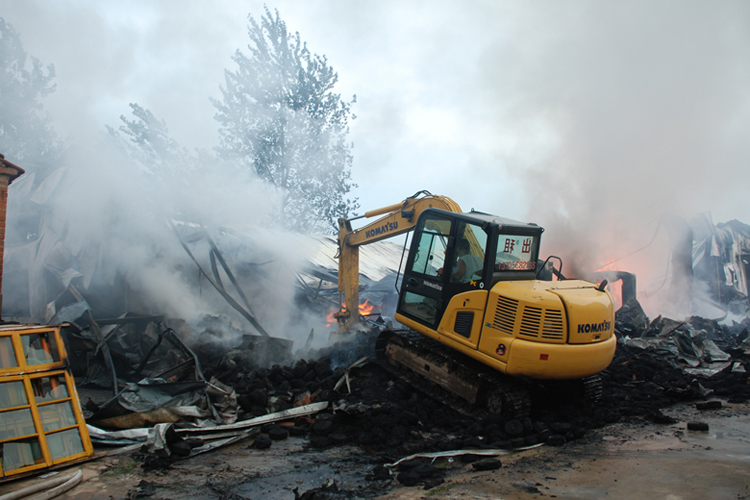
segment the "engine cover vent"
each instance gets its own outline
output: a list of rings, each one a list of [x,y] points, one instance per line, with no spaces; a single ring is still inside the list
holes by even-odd
[[[457,312],[454,327],[454,332],[467,338],[470,337],[474,319],[474,312],[470,311],[461,311]]]
[[[512,336],[514,328],[518,306],[518,301],[516,300],[501,296],[498,296],[495,317],[492,325],[497,329]]]
[[[564,313],[562,309],[547,308],[524,305],[517,300],[502,296],[498,296],[493,323],[493,327],[507,334],[516,336],[523,339],[558,343],[565,342],[565,333],[566,329]],[[517,315],[521,314],[520,324],[515,332]]]
[[[526,306],[523,313],[521,325],[519,333],[520,336],[532,337],[536,338],[539,337],[541,321],[542,321],[543,310],[540,308]]]
[[[563,314],[561,310],[547,309],[545,312],[543,327],[541,336],[543,339],[554,340],[563,340],[565,327],[564,326]]]
[[[519,331],[519,337],[531,339],[538,339],[548,341],[564,341],[564,327],[563,314],[561,310],[553,309],[547,309],[527,306],[524,307],[520,330]]]

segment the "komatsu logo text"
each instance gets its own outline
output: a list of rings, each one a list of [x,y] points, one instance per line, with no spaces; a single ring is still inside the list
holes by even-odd
[[[390,222],[383,225],[373,229],[367,230],[365,233],[366,238],[369,238],[387,233],[398,229],[398,222]]]
[[[591,333],[602,332],[610,330],[611,326],[611,321],[605,321],[595,324],[578,324],[578,333]]]

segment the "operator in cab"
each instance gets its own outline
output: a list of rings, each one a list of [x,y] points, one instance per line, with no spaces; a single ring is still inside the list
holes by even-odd
[[[464,239],[460,239],[457,246],[458,259],[456,269],[451,275],[452,282],[467,283],[473,279],[475,274],[483,269],[483,262],[481,258],[471,253],[469,240]]]

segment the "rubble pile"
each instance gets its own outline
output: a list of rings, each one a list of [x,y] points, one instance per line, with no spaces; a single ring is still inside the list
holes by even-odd
[[[704,354],[697,359],[703,364],[713,363],[718,352],[727,352],[724,369],[716,373],[705,371],[691,372],[691,364],[669,349],[631,342],[635,330],[631,324],[617,322],[619,343],[613,364],[602,373],[603,393],[597,404],[588,404],[565,393],[539,391],[530,417],[505,421],[494,415],[477,420],[467,417],[429,398],[383,369],[374,360],[374,333],[362,334],[353,343],[342,343],[314,355],[309,360],[299,360],[287,366],[255,369],[251,366],[214,359],[201,360],[206,376],[212,376],[235,389],[242,412],[240,420],[314,401],[331,401],[334,411],[321,413],[312,418],[298,419],[293,427],[267,426],[261,430],[268,436],[267,445],[290,434],[307,435],[310,447],[319,448],[354,443],[388,461],[415,452],[491,448],[511,449],[542,443],[558,445],[583,436],[587,430],[624,419],[642,417],[658,423],[672,423],[660,410],[679,402],[722,398],[731,403],[750,399],[750,386],[745,368],[750,368],[747,342],[750,320],[729,327],[701,318],[694,317],[681,323],[659,317],[639,330],[639,340],[670,338],[676,344],[680,335],[691,336],[694,354],[698,344],[704,347]],[[368,357],[369,361],[350,368],[360,357]]]
[[[604,389],[598,403],[585,402],[563,386],[535,384],[532,414],[524,419],[503,420],[498,416],[468,417],[428,397],[381,367],[376,360],[374,343],[379,330],[359,333],[326,349],[307,352],[305,359],[259,364],[257,337],[246,336],[235,348],[221,343],[204,342],[182,349],[182,373],[191,374],[190,384],[210,387],[206,396],[190,387],[149,377],[146,385],[131,377],[125,390],[94,414],[99,423],[145,422],[165,414],[166,406],[178,406],[168,413],[173,423],[182,416],[219,417],[224,425],[242,422],[316,403],[330,402],[329,409],[293,419],[293,423],[269,422],[257,427],[252,447],[263,449],[291,435],[305,436],[311,448],[318,449],[347,444],[354,444],[378,456],[381,463],[414,453],[467,449],[515,449],[542,443],[560,445],[583,436],[587,430],[625,419],[645,418],[657,423],[672,422],[661,410],[678,402],[721,398],[730,403],[750,400],[750,385],[747,371],[750,367],[750,319],[728,326],[696,316],[680,322],[660,317],[650,322],[636,302],[618,311],[616,325],[619,342],[613,363],[601,375]],[[172,332],[154,330],[142,356],[134,356],[126,371],[115,343],[111,351],[118,376],[148,376],[150,365],[145,362],[154,351],[150,344],[179,346]],[[173,455],[161,464],[186,454],[185,439],[171,439],[167,444]],[[167,357],[151,356],[162,375],[176,373],[162,365]],[[92,375],[90,364],[85,381],[107,386]],[[165,392],[159,398],[149,395],[155,391]],[[126,344],[128,335],[117,337]],[[187,405],[197,405],[189,413]]]
[[[644,418],[661,425],[675,422],[661,410],[678,402],[697,401],[709,409],[730,403],[750,400],[750,318],[728,326],[696,316],[681,322],[660,317],[650,322],[636,302],[618,311],[615,325],[619,342],[613,363],[602,374],[603,393],[597,403],[585,402],[564,384],[543,385],[535,383],[531,416],[507,421],[497,415],[469,417],[430,398],[384,369],[376,360],[375,342],[379,329],[359,333],[326,349],[306,352],[305,358],[291,361],[284,349],[277,349],[276,363],[268,362],[269,341],[246,335],[234,348],[216,341],[183,346],[173,331],[158,322],[144,321],[147,336],[138,335],[138,317],[116,330],[100,332],[105,344],[110,339],[111,370],[127,388],[94,412],[93,422],[149,425],[150,419],[168,415],[170,424],[163,424],[163,435],[150,432],[144,450],[156,450],[136,455],[145,469],[167,468],[178,459],[214,449],[191,431],[213,419],[216,432],[227,431],[226,444],[246,439],[250,447],[261,451],[290,436],[304,436],[311,451],[353,444],[369,453],[374,467],[368,479],[375,481],[396,478],[403,484],[434,486],[442,481],[441,471],[419,460],[386,469],[384,465],[413,454],[462,450],[512,450],[541,444],[561,445],[584,436],[588,430],[618,421]],[[106,387],[106,366],[89,358],[80,373],[85,383]],[[75,328],[69,331],[71,351],[83,353],[98,343]],[[135,350],[131,336],[150,340]],[[256,362],[262,352],[266,363]],[[189,423],[183,417],[199,418]],[[122,325],[124,319],[110,321]],[[478,467],[497,465],[493,462]]]
[[[603,374],[605,389],[600,407],[609,413],[610,420],[618,416],[646,416],[658,423],[666,423],[660,409],[679,402],[715,398],[725,399],[729,403],[740,403],[750,400],[750,317],[731,325],[722,325],[716,321],[694,316],[680,322],[661,317],[649,322],[642,312],[623,309],[618,312],[616,326],[619,342],[615,357],[610,366]]]
[[[334,412],[318,414],[316,419],[298,419],[293,427],[288,428],[288,433],[308,435],[311,446],[319,448],[354,443],[378,452],[388,450],[397,455],[423,449],[431,433],[438,433],[443,439],[446,434],[457,431],[466,426],[466,418],[419,393],[409,386],[394,378],[374,361],[374,333],[361,333],[351,342],[340,343],[314,355],[317,359],[309,361],[302,359],[288,366],[276,365],[270,368],[255,369],[251,366],[228,364],[225,359],[204,363],[204,373],[234,388],[238,395],[238,402],[243,412],[238,419],[243,420],[262,415],[269,411],[279,411],[314,401],[329,401],[333,404]],[[262,430],[271,438],[282,435],[277,427],[267,426]],[[369,360],[353,367],[361,359]],[[237,366],[234,370],[226,370],[227,366]]]

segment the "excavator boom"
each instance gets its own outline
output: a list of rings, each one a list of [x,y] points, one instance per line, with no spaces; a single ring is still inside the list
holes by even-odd
[[[449,197],[433,195],[427,191],[421,191],[399,203],[366,212],[363,216],[339,219],[338,253],[339,265],[339,293],[344,295],[342,303],[344,307],[334,316],[337,318],[340,332],[352,331],[359,323],[359,247],[412,231],[419,216],[425,209],[436,208],[452,212],[461,212],[460,206]],[[358,229],[352,229],[351,221],[380,216],[384,216]]]

